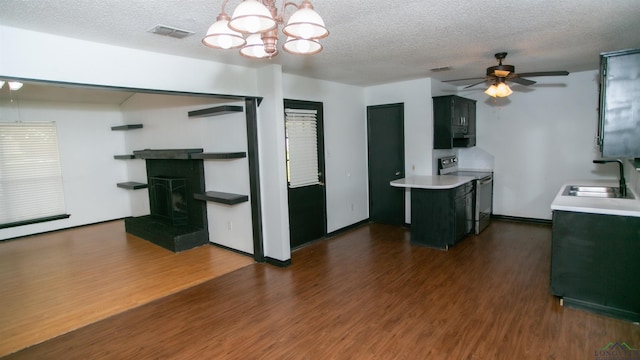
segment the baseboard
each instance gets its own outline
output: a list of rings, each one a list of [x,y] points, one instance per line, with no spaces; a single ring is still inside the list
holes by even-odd
[[[552,221],[553,220],[522,217],[509,216],[505,215],[500,215],[492,214],[491,217],[492,220],[499,220],[516,222],[534,224],[543,225],[547,225],[551,226],[552,225]]]
[[[324,238],[330,238],[340,234],[369,223],[370,222],[369,218],[368,218],[358,222],[328,233]]]
[[[578,309],[598,314],[612,317],[636,323],[640,322],[640,313],[611,307],[586,301],[565,297],[562,300],[562,305],[566,307]]]
[[[211,242],[209,242],[209,245],[213,246],[229,251],[246,256],[253,258],[254,256],[253,254],[242,251],[223,245]]]
[[[265,257],[265,263],[276,266],[284,268],[290,266],[292,262],[291,263],[291,259],[285,260],[280,260],[268,257]]]
[[[49,230],[27,234],[10,238],[0,239],[0,242],[5,241],[15,240],[23,238],[51,233],[69,230],[84,227],[106,223],[116,221],[122,221],[126,218],[115,218],[117,219],[112,219],[100,221],[84,224],[71,226],[57,229]]]

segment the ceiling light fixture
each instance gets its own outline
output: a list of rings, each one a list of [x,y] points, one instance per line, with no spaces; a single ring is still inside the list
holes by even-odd
[[[205,46],[218,49],[225,49],[240,48],[240,54],[246,57],[259,59],[264,58],[271,58],[277,55],[278,27],[285,24],[284,15],[285,8],[290,5],[298,8],[289,18],[282,30],[287,39],[283,46],[284,50],[292,54],[303,55],[311,55],[319,53],[322,49],[319,39],[326,38],[329,34],[322,19],[317,13],[309,0],[303,0],[300,5],[284,0],[279,14],[274,0],[244,0],[236,7],[231,18],[225,12],[225,6],[228,0],[223,0],[221,13],[217,17],[215,23],[211,25],[202,41]],[[247,39],[244,38],[243,34],[248,34]]]
[[[490,86],[484,93],[495,98],[496,97],[506,97],[512,94],[513,92],[503,79],[498,79],[495,83]]]
[[[23,87],[23,83],[22,82],[14,81],[6,81],[11,91],[14,91],[18,90]],[[4,80],[0,80],[0,89],[4,87],[5,82]]]
[[[8,85],[10,89],[10,90],[15,91],[20,89],[21,87],[22,89],[23,84],[22,82],[12,81],[8,81]]]

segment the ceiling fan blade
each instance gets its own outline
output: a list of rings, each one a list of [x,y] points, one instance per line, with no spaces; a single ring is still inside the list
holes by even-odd
[[[519,73],[518,76],[523,77],[529,77],[550,76],[565,76],[569,74],[569,72],[567,71],[548,71],[544,72],[535,72],[523,73]]]
[[[463,81],[474,80],[487,79],[484,77],[476,77],[472,78],[467,78],[459,79],[449,80],[441,81],[446,83],[449,82],[454,82]]]
[[[467,89],[483,83],[489,80],[485,78],[485,79],[479,82],[477,82],[473,84],[467,86],[462,89]]]
[[[537,82],[531,80],[518,77],[515,77],[507,80],[523,85],[527,86],[535,84]]]

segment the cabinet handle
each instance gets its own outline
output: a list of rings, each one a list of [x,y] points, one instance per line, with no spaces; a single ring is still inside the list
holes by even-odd
[[[402,173],[399,171],[394,174],[397,176],[398,176]]]

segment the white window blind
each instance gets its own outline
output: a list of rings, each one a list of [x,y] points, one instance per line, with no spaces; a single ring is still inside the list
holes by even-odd
[[[285,119],[287,146],[287,171],[289,186],[291,188],[306,186],[320,183],[318,166],[317,125],[317,110],[289,109],[285,109]]]
[[[65,211],[62,177],[59,158],[57,132],[55,123],[0,123],[0,224],[9,224],[62,215]]]

